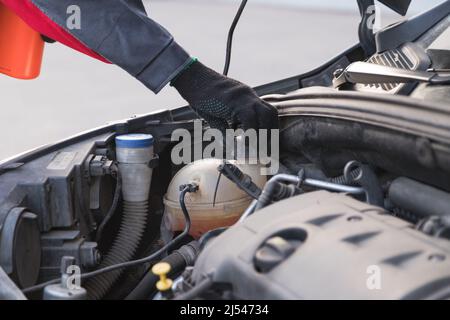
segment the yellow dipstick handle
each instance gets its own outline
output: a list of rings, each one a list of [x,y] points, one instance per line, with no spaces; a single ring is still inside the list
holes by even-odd
[[[152,267],[152,273],[160,277],[160,280],[157,282],[156,287],[158,290],[162,292],[170,290],[172,288],[173,282],[171,279],[167,278],[167,274],[170,272],[171,268],[170,264],[165,262],[161,262],[156,264]]]

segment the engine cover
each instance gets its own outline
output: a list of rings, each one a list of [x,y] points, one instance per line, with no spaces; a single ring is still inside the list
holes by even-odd
[[[260,210],[242,223],[234,226],[208,243],[198,259],[193,272],[193,280],[197,283],[207,275],[211,276],[214,282],[230,288],[233,297],[239,299],[403,299],[450,298],[450,242],[430,237],[413,229],[413,225],[390,215],[382,209],[353,199],[347,195],[318,191],[287,199]]]

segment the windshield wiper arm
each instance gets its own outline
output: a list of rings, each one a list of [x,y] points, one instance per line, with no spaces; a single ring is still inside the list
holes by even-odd
[[[348,66],[345,70],[338,70],[333,81],[333,84],[335,88],[341,87],[342,85],[349,84],[370,84],[393,83],[423,82],[435,85],[441,85],[450,84],[450,76],[442,76],[435,72],[419,71],[414,71],[401,69],[364,62],[354,62]]]

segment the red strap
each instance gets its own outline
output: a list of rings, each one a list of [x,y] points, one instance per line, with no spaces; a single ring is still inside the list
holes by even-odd
[[[0,0],[1,2],[12,10],[19,16],[31,27],[38,32],[46,36],[78,51],[97,59],[107,63],[111,63],[100,55],[86,46],[54,22],[34,5],[31,0]]]

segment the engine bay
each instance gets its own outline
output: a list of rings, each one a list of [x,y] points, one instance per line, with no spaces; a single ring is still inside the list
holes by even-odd
[[[425,14],[427,19],[418,18],[388,27],[379,33],[376,40],[380,51],[366,57],[361,46],[354,47],[317,70],[256,89],[266,101],[278,108],[280,119],[280,145],[279,170],[271,176],[260,175],[261,163],[240,163],[234,159],[190,157],[190,164],[175,164],[171,159],[177,143],[173,138],[174,131],[181,129],[193,133],[200,120],[189,108],[162,111],[111,124],[47,147],[32,151],[0,164],[0,269],[1,293],[9,298],[60,300],[101,299],[221,299],[448,299],[450,295],[450,82],[436,84],[427,78],[415,79],[419,72],[428,72],[444,77],[450,71],[450,47],[442,41],[442,35],[449,32],[450,18],[447,3]],[[411,73],[392,76],[362,72],[362,76],[384,81],[352,84],[350,76],[336,84],[352,63],[358,62],[400,69]],[[75,289],[67,285],[67,279],[76,274],[81,282]],[[209,147],[207,142],[189,144],[203,151]]]

